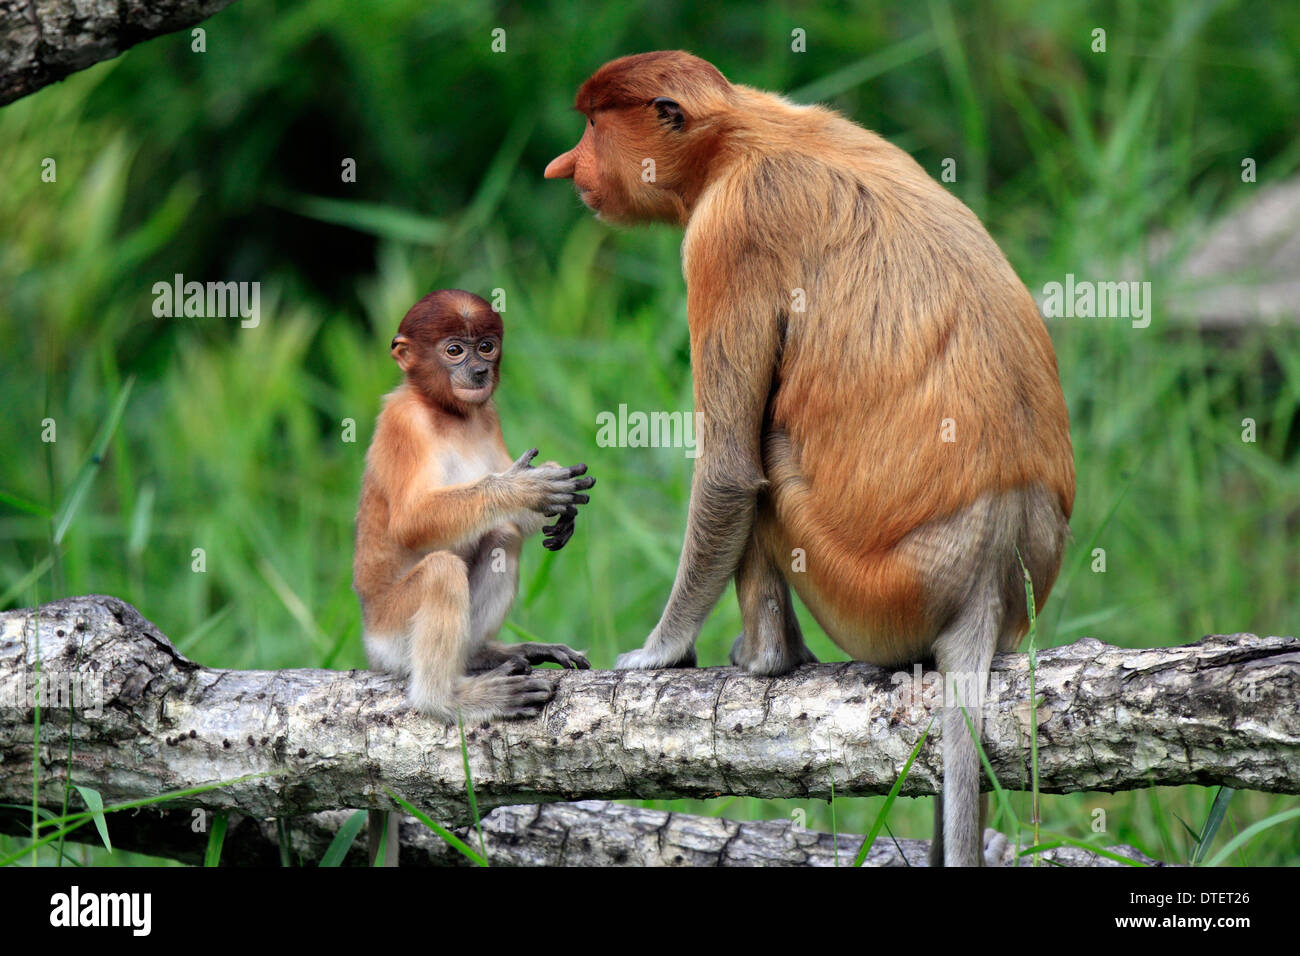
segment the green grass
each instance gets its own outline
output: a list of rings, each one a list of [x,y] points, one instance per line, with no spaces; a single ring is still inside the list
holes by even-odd
[[[599,481],[571,544],[559,555],[528,547],[512,629],[587,649],[597,668],[644,641],[665,601],[680,548],[692,462],[678,450],[597,448],[595,415],[604,410],[689,410],[692,392],[677,230],[656,227],[617,232],[589,219],[566,184],[541,182],[540,167],[580,133],[569,105],[575,84],[604,58],[640,49],[681,46],[714,59],[734,80],[815,95],[907,148],[934,174],[946,156],[958,159],[954,191],[979,212],[1032,291],[1066,275],[1113,279],[1134,262],[1162,300],[1174,289],[1171,267],[1148,261],[1148,239],[1167,232],[1186,245],[1211,218],[1297,170],[1293,104],[1300,96],[1300,26],[1263,3],[1123,4],[863,4],[786,14],[779,5],[723,4],[707,17],[692,7],[552,5],[542,13],[398,0],[358,23],[341,0],[293,5],[245,1],[209,22],[209,55],[192,56],[183,35],[158,40],[0,111],[0,448],[0,594],[9,608],[68,593],[109,592],[133,603],[198,662],[225,667],[364,666],[356,601],[350,589],[352,523],[364,455],[381,395],[398,380],[385,346],[406,307],[431,288],[505,289],[507,338],[499,405],[510,450],[536,445],[548,459],[586,462]],[[1161,308],[1147,330],[1108,320],[1056,320],[1050,325],[1072,422],[1079,487],[1063,575],[1035,626],[1038,649],[1090,635],[1125,647],[1181,644],[1211,632],[1294,633],[1300,616],[1299,352],[1295,329],[1253,328],[1231,337],[1198,334]],[[1213,788],[1183,787],[1132,793],[1040,797],[1043,833],[1090,839],[1096,810],[1105,810],[1105,839],[1174,861],[1189,861],[1216,799]],[[178,271],[199,279],[261,279],[263,322],[154,318],[150,286]],[[744,800],[658,802],[653,805],[751,819],[806,813],[809,827],[862,833],[882,823],[883,797],[825,802]],[[1291,817],[1235,847],[1229,863],[1300,863],[1300,820]],[[1237,792],[1207,858],[1251,826],[1295,807],[1294,797]],[[741,621],[729,591],[699,638],[701,664],[722,664]],[[901,837],[929,836],[930,800],[901,798],[889,808],[888,830]],[[129,400],[84,488],[88,454],[130,380]],[[801,608],[804,630],[821,660],[844,659]],[[484,38],[498,22],[509,29],[510,54],[492,55]],[[337,183],[339,156],[358,157],[357,187]],[[1031,794],[1008,794],[1018,820],[1032,820]],[[808,30],[809,54],[789,53],[790,28]],[[1240,182],[1241,157],[1258,160],[1261,184]],[[1089,30],[1107,27],[1108,53],[1089,52]],[[57,183],[39,180],[43,157],[58,159]],[[1258,442],[1240,441],[1244,417],[1258,422]],[[41,442],[42,419],[56,420],[57,442]],[[1106,572],[1093,572],[1093,548],[1105,549]],[[0,837],[0,857],[25,844]]]

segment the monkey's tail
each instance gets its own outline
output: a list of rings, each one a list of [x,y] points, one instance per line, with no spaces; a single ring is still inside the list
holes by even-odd
[[[942,732],[943,766],[942,795],[936,803],[934,842],[931,857],[932,866],[941,860],[944,866],[979,866],[983,864],[984,801],[980,794],[981,767],[977,739],[981,729],[983,705],[988,686],[990,667],[1004,613],[998,590],[992,581],[986,581],[936,640],[934,647],[937,667],[944,676],[944,706]]]

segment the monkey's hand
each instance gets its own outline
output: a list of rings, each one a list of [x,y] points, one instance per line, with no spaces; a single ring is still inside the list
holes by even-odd
[[[542,528],[543,538],[543,547],[552,551],[559,551],[570,540],[574,532],[576,517],[576,507],[570,511],[560,514],[554,524],[547,525]]]
[[[547,516],[556,518],[555,523],[542,527],[543,545],[547,550],[556,551],[561,550],[573,536],[576,521],[577,505],[586,503],[590,500],[588,495],[576,495],[574,504],[554,512],[546,512]],[[595,478],[586,478],[586,489],[595,484]],[[586,465],[579,465],[574,467],[585,469]]]
[[[500,478],[505,482],[511,494],[517,496],[521,508],[551,517],[576,516],[576,506],[589,502],[589,496],[580,493],[594,486],[595,478],[585,477],[586,464],[567,467],[549,465],[533,468],[529,463],[538,453],[535,448],[522,454]]]
[[[665,636],[657,626],[640,649],[622,654],[617,659],[614,669],[650,669],[694,667],[696,663],[696,655],[693,639],[688,637],[676,639]]]
[[[543,547],[552,551],[558,551],[572,538],[576,519],[576,506],[561,512],[555,523],[542,527],[543,539]],[[549,461],[540,466],[558,468],[562,467],[557,462]]]
[[[578,506],[589,502],[589,496],[581,493],[596,484],[593,477],[583,477],[586,471],[585,463],[566,468],[551,461],[535,468],[529,464],[538,452],[532,448],[521,456],[501,478],[518,494],[522,496],[525,508],[555,519],[554,523],[541,528],[544,534],[543,545],[549,550],[558,551],[572,538]],[[538,524],[531,524],[528,533],[534,532]]]

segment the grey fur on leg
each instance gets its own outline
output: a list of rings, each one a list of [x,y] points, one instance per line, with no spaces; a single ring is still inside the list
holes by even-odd
[[[789,585],[777,567],[763,551],[755,537],[750,539],[736,574],[736,588],[744,629],[731,646],[730,659],[733,664],[755,674],[773,676],[786,673],[805,663],[816,663],[816,658],[805,644],[792,602]]]
[[[702,452],[693,474],[686,535],[672,590],[660,619],[641,649],[619,655],[614,669],[645,669],[696,666],[695,641],[702,625],[737,569],[754,525],[756,495],[765,482],[757,465],[724,436],[714,439],[705,434],[701,439]]]

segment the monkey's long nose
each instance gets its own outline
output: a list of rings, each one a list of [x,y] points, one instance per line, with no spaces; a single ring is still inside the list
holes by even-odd
[[[575,164],[574,151],[570,150],[552,160],[544,170],[544,178],[550,179],[559,178],[571,179],[574,174]]]

